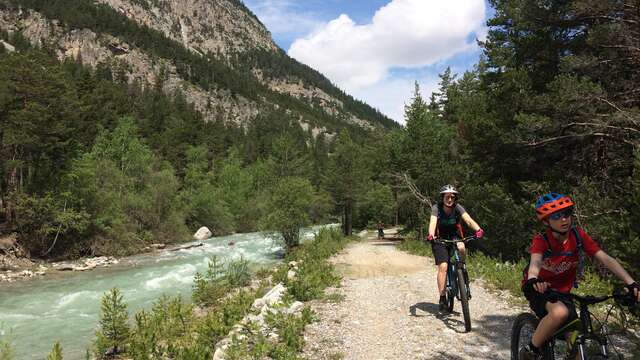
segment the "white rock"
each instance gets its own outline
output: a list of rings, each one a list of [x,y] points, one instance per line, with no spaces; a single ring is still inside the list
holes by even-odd
[[[296,272],[293,270],[289,270],[287,273],[287,279],[290,280],[294,280],[296,277]]]
[[[204,226],[199,229],[198,230],[193,236],[196,240],[204,240],[209,238],[212,236],[212,232],[206,227]]]
[[[225,355],[226,349],[227,348],[220,347],[216,349],[213,356],[213,360],[223,360]]]
[[[275,286],[264,296],[263,297],[265,304],[272,305],[276,304],[281,301],[281,299],[284,294],[286,290],[286,289],[282,283],[279,283]]]
[[[15,47],[12,45],[4,41],[0,40],[0,43],[4,48],[7,52],[15,52]]]
[[[289,314],[295,314],[301,312],[304,307],[304,303],[303,303],[299,301],[295,301],[294,303],[290,305],[290,307],[285,311]]]

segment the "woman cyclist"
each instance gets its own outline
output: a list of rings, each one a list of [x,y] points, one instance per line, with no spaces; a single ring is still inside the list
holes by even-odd
[[[570,197],[556,193],[548,193],[538,198],[535,206],[537,217],[546,227],[544,234],[538,234],[533,237],[532,244],[530,248],[531,257],[530,264],[523,283],[523,291],[531,308],[541,320],[533,335],[531,342],[520,350],[519,360],[542,359],[540,347],[544,344],[555,331],[567,321],[577,317],[575,307],[572,301],[561,297],[558,302],[548,302],[544,294],[545,290],[550,288],[560,292],[569,293],[575,284],[577,273],[581,270],[582,264],[579,247],[580,242],[584,252],[591,257],[596,259],[623,281],[640,302],[640,287],[618,262],[603,251],[593,239],[580,228],[574,228],[572,218],[574,204]]]
[[[445,286],[449,255],[446,245],[432,241],[437,237],[451,240],[452,239],[463,237],[462,227],[460,223],[461,218],[474,231],[477,238],[482,238],[484,233],[480,226],[475,222],[461,205],[457,203],[458,192],[454,186],[447,184],[442,187],[440,193],[441,196],[440,201],[432,206],[427,240],[433,242],[431,243],[436,265],[438,269],[437,280],[438,291],[440,296],[439,301],[441,311],[446,308]],[[462,257],[464,257],[465,251],[465,245],[462,241],[456,244]]]

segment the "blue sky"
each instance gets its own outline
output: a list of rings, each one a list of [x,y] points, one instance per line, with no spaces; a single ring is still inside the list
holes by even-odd
[[[469,69],[478,61],[480,51],[475,42],[476,38],[483,39],[486,34],[485,22],[493,11],[484,0],[249,0],[244,0],[245,5],[254,12],[270,31],[275,42],[291,56],[323,73],[335,84],[353,96],[366,102],[400,123],[404,123],[403,113],[404,105],[411,100],[415,80],[419,83],[424,97],[428,97],[437,86],[438,76],[449,65],[455,73],[460,74]]]

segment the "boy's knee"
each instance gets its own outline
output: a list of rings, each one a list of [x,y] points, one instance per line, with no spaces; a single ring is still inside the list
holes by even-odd
[[[551,307],[552,308],[548,310],[549,316],[553,318],[555,322],[564,323],[569,317],[569,311],[567,307],[563,304],[561,303],[556,303],[556,305]]]

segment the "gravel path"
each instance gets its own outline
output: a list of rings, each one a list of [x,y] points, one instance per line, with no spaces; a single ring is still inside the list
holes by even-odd
[[[374,235],[369,235],[366,241],[352,244],[332,260],[343,277],[341,287],[328,290],[329,300],[312,302],[311,306],[320,319],[306,327],[304,356],[308,359],[497,359],[509,359],[510,328],[514,317],[524,309],[510,305],[499,293],[486,291],[478,280],[471,283],[472,297],[470,311],[472,318],[472,331],[465,334],[460,305],[456,302],[453,314],[439,315],[436,291],[436,270],[432,259],[408,254],[396,249],[393,241],[376,241]]]

